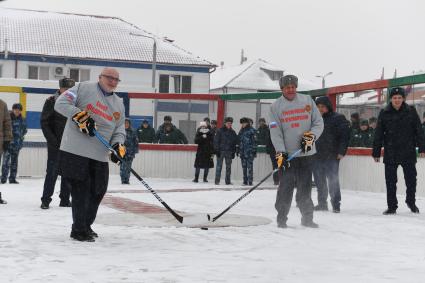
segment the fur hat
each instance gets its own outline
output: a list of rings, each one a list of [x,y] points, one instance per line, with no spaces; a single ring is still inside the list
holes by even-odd
[[[225,123],[229,123],[227,122],[233,123],[233,118],[231,117],[226,117],[224,121]]]
[[[295,87],[298,87],[298,78],[294,75],[285,75],[279,79],[279,85],[282,90],[283,87],[293,84],[291,85],[295,85]]]
[[[390,98],[395,95],[401,95],[404,99],[406,96],[404,88],[400,87],[394,87],[396,88],[391,88],[390,93]]]
[[[244,117],[240,119],[240,124],[249,123],[249,118]]]

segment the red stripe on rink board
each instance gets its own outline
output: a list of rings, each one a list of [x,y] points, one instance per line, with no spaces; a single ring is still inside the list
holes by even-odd
[[[150,213],[165,213],[167,210],[158,206],[149,204],[142,202],[128,199],[124,198],[111,196],[106,194],[101,203],[106,206],[120,211],[133,213],[137,214]]]
[[[187,151],[196,152],[197,150],[197,145],[192,144],[188,145],[178,144],[177,145],[171,144],[146,144],[142,143],[140,144],[139,145],[139,149],[144,150],[168,151]],[[372,154],[372,149],[368,148],[348,148],[347,153],[347,155],[360,156],[371,156]]]
[[[189,94],[159,93],[128,93],[128,97],[130,98],[137,99],[153,99],[174,100],[201,100],[216,101],[220,99],[219,95],[211,94]]]

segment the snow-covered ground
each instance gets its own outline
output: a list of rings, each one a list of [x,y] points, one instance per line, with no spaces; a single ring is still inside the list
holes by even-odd
[[[338,215],[328,212],[315,213],[315,219],[320,225],[320,229],[308,229],[300,226],[300,213],[294,205],[290,213],[288,224],[292,227],[284,230],[276,228],[274,204],[275,190],[255,191],[230,211],[237,214],[262,216],[273,220],[271,224],[262,226],[217,228],[206,230],[168,227],[154,228],[116,226],[96,224],[93,228],[101,235],[95,243],[82,243],[70,240],[71,209],[58,207],[58,197],[56,193],[50,210],[40,210],[39,205],[43,179],[20,179],[21,185],[0,185],[0,190],[9,204],[0,206],[0,282],[213,282],[425,282],[425,214],[413,215],[406,209],[401,196],[399,212],[397,216],[385,216],[381,214],[386,205],[385,194],[343,191],[342,213]],[[187,212],[218,212],[243,193],[239,190],[232,191],[208,190],[212,185],[194,184],[189,181],[148,179],[154,189],[158,189],[162,198],[174,208]],[[110,195],[122,197],[158,205],[157,201],[136,182],[129,186],[121,185],[117,176],[112,176],[110,182]],[[183,188],[202,188],[206,190],[190,192],[176,192],[160,191]],[[102,205],[98,215],[116,213],[114,209]],[[425,211],[425,200],[419,199],[417,205]],[[140,194],[133,191],[126,194],[125,190],[140,190]]]

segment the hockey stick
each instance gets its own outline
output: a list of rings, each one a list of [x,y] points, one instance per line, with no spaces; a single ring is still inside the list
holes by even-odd
[[[208,221],[214,222],[218,219],[248,195],[257,188],[268,179],[271,175],[280,170],[279,168],[277,169],[275,169],[272,171],[266,176],[256,185],[246,192],[234,202],[219,214],[213,218],[211,221],[211,217],[208,213],[207,215]],[[302,150],[300,148],[299,150],[295,152],[289,157],[287,161],[290,161],[300,154]]]
[[[160,196],[145,182],[141,176],[131,168],[130,169],[131,173],[143,184],[146,189],[150,191],[161,204],[175,217],[178,222],[183,223],[183,217],[177,213],[171,208],[170,208],[166,202],[162,200]],[[105,138],[100,135],[96,130],[94,130],[94,134],[103,145],[108,148],[110,152],[116,156],[120,162],[124,162],[124,160],[120,157],[119,157],[117,153]]]

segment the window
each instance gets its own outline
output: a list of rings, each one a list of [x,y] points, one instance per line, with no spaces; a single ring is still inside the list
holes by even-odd
[[[88,69],[80,69],[72,68],[74,69],[70,69],[70,78],[76,81],[77,82],[89,81],[90,79],[90,70]]]
[[[183,76],[182,79],[182,93],[191,93],[192,77],[190,76]]]
[[[49,67],[33,66],[29,66],[28,78],[30,79],[39,80],[48,80],[49,78]]]
[[[171,75],[160,75],[159,90],[160,93],[191,93],[192,78],[191,76]],[[170,78],[171,80],[171,89],[170,86]]]
[[[167,75],[160,75],[159,84],[159,92],[162,93],[169,93],[169,76]]]
[[[181,93],[181,76],[179,75],[172,75],[171,77],[174,83],[173,82],[174,90],[173,88],[172,93]]]

